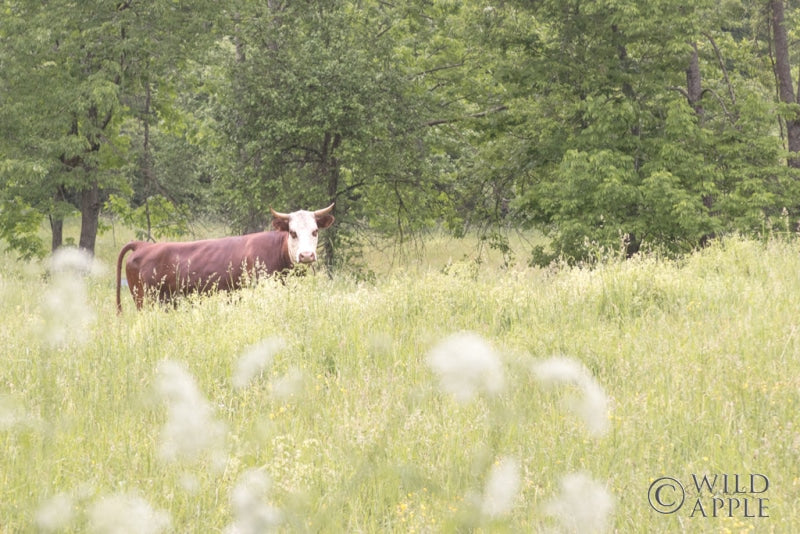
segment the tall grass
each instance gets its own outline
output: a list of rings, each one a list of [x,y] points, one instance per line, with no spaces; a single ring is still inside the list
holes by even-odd
[[[800,523],[800,337],[800,246],[794,242],[729,239],[677,263],[652,257],[603,264],[596,268],[480,269],[457,261],[446,269],[399,269],[366,282],[320,275],[259,284],[235,294],[186,299],[175,310],[151,306],[138,313],[126,294],[122,316],[116,316],[111,269],[91,275],[45,275],[45,266],[21,264],[5,255],[0,280],[0,519],[1,532],[438,532],[607,531],[632,532],[793,532]],[[647,502],[651,482],[666,475],[687,483],[687,502],[692,502],[691,474],[763,474],[769,479],[767,518],[691,516],[690,504],[673,514],[659,514]],[[71,305],[54,306],[66,293]],[[49,335],[65,326],[70,335]]]

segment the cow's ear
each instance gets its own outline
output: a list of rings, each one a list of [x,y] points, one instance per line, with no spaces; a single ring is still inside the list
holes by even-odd
[[[281,231],[289,231],[289,225],[288,220],[279,218],[273,218],[272,225],[274,229]]]
[[[332,225],[335,219],[332,215],[327,214],[316,218],[316,221],[319,229],[323,229],[327,228]]]

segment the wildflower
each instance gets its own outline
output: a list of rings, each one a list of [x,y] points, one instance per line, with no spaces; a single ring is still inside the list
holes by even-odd
[[[170,516],[163,510],[154,510],[146,500],[134,494],[116,494],[102,498],[91,507],[88,512],[89,518],[90,532],[101,534],[156,534],[168,531],[171,525]]]
[[[598,483],[585,473],[579,472],[566,475],[561,479],[561,489],[559,495],[545,504],[545,512],[558,520],[564,532],[600,533],[607,530],[609,521],[614,507],[613,499],[603,484]]]
[[[75,508],[73,500],[69,495],[63,493],[59,493],[50,498],[40,505],[35,514],[34,522],[40,532],[54,532],[67,529],[72,522],[75,515]]]
[[[156,387],[158,395],[166,402],[168,411],[167,420],[162,429],[160,455],[165,461],[175,461],[181,458],[195,459],[207,450],[212,452],[220,446],[224,437],[225,427],[214,418],[211,406],[198,389],[193,377],[182,364],[167,359],[158,364]]]
[[[0,394],[0,431],[7,430],[26,422],[27,417],[22,406],[22,403],[10,395],[4,394]]]
[[[53,274],[64,274],[87,275],[98,276],[103,274],[105,270],[100,262],[96,261],[90,253],[85,250],[71,247],[62,247],[55,251],[51,258],[50,267]]]
[[[568,358],[554,357],[534,365],[533,372],[540,381],[551,384],[570,383],[577,385],[582,391],[582,399],[573,399],[570,403],[571,407],[583,420],[591,434],[597,436],[604,435],[608,429],[608,401],[603,389],[586,368],[576,360]]]
[[[270,505],[266,501],[271,485],[271,481],[268,475],[257,469],[250,469],[241,475],[236,485],[231,492],[230,499],[234,521],[226,530],[227,534],[259,534],[272,531],[280,524],[282,517],[280,510]]]
[[[44,323],[44,336],[51,346],[56,347],[73,342],[84,343],[88,337],[86,333],[97,317],[88,303],[88,294],[84,278],[86,274],[97,273],[99,269],[89,253],[76,248],[62,248],[55,252],[51,259],[51,275],[50,287],[43,297],[42,308]]]
[[[284,348],[285,344],[283,340],[277,337],[266,339],[250,347],[238,358],[232,379],[234,387],[238,389],[245,387],[253,378],[271,363],[275,354]]]
[[[293,367],[283,376],[272,382],[272,394],[276,399],[284,401],[288,400],[293,396],[299,393],[302,389],[304,379],[304,375],[300,369]]]
[[[505,457],[494,465],[490,473],[484,490],[481,508],[482,513],[491,518],[499,518],[507,515],[511,510],[520,488],[520,468],[519,463],[515,458]]]
[[[470,332],[461,332],[452,335],[435,346],[428,355],[427,363],[438,376],[441,387],[444,391],[453,395],[458,402],[465,403],[471,401],[481,389],[491,394],[497,394],[504,388],[504,378],[501,362],[489,344],[478,335]]]

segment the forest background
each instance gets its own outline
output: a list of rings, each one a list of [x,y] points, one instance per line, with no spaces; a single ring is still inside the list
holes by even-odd
[[[689,251],[724,233],[758,234],[782,219],[792,230],[800,215],[800,112],[798,78],[797,2],[741,0],[465,1],[426,0],[234,1],[121,0],[50,1],[2,0],[0,32],[0,239],[25,258],[71,243],[90,251],[110,219],[135,229],[141,239],[175,238],[190,233],[191,225],[204,216],[225,223],[232,233],[254,232],[269,226],[269,206],[284,211],[336,204],[337,225],[323,237],[327,263],[336,266],[356,259],[365,236],[388,235],[400,242],[437,226],[458,235],[474,230],[496,249],[508,246],[508,229],[538,228],[548,236],[547,246],[530,246],[529,263],[542,265],[559,256],[569,262],[589,259],[598,246],[622,248],[630,255],[646,245],[670,253]],[[65,235],[64,218],[80,215],[80,236]],[[51,243],[42,241],[42,222],[50,223]]]

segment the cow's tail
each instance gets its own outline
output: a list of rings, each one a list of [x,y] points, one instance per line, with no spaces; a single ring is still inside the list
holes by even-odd
[[[116,296],[117,312],[118,314],[122,312],[121,303],[121,271],[123,258],[127,252],[136,250],[136,249],[141,242],[133,241],[124,246],[121,250],[118,257],[116,272]]]

